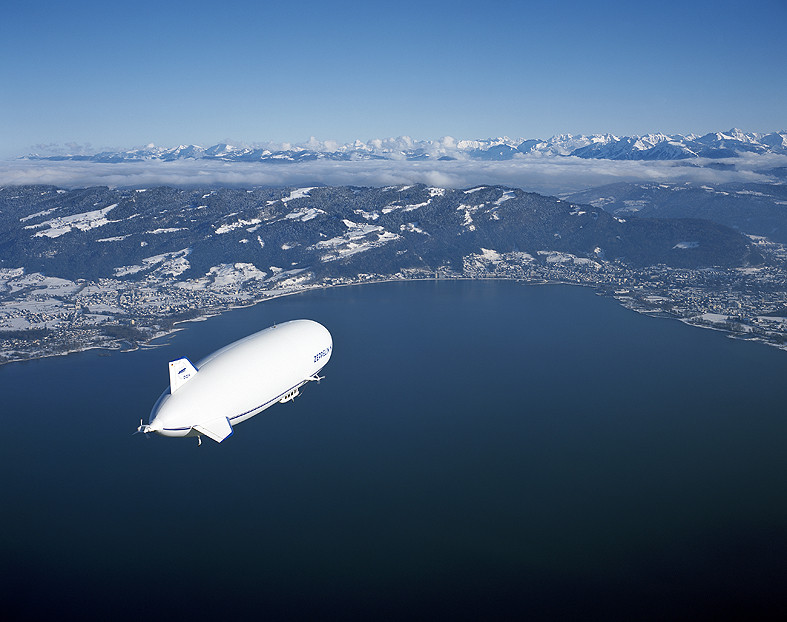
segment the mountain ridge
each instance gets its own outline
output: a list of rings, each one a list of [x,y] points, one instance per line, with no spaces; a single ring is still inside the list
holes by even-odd
[[[232,144],[224,142],[207,147],[192,144],[173,147],[160,147],[153,144],[126,150],[104,151],[96,153],[74,153],[30,154],[19,159],[58,161],[66,160],[111,163],[142,161],[211,160],[229,162],[303,162],[319,160],[349,161],[368,160],[474,160],[501,161],[527,157],[576,157],[586,159],[632,160],[682,160],[699,158],[720,159],[734,158],[746,153],[787,155],[787,130],[766,133],[748,132],[733,128],[726,132],[713,132],[702,135],[655,133],[620,137],[612,134],[557,134],[546,140],[503,137],[483,139],[458,139],[448,136],[433,140],[416,140],[406,136],[385,139],[357,140],[342,144],[332,140],[322,141],[313,138],[301,144],[275,143]]]
[[[598,207],[498,186],[480,186],[462,191],[416,185],[383,188],[321,187],[295,189],[214,189],[186,190],[160,186],[143,191],[94,187],[69,191],[46,186],[0,188],[0,269],[23,267],[55,276],[100,278],[144,274],[160,265],[160,258],[189,249],[187,262],[179,261],[200,276],[221,263],[245,263],[344,275],[369,270],[391,273],[408,266],[432,270],[446,264],[461,266],[463,257],[486,248],[501,252],[526,252],[536,257],[540,251],[567,252],[590,258],[602,255],[640,266],[658,264],[686,267],[746,265],[756,255],[746,237],[717,223],[687,219],[621,219]],[[689,251],[680,243],[693,242]]]

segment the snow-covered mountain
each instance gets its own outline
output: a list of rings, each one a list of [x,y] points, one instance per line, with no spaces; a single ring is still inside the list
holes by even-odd
[[[211,146],[183,145],[172,148],[150,145],[125,151],[108,151],[92,154],[30,154],[26,159],[45,160],[74,160],[110,163],[136,161],[212,160],[232,162],[300,162],[318,160],[333,160],[342,161],[384,159],[417,161],[422,160],[481,160],[496,161],[533,156],[572,156],[593,159],[628,160],[676,160],[702,157],[716,159],[736,157],[743,153],[770,153],[787,154],[787,130],[765,134],[732,129],[726,132],[709,133],[702,136],[658,133],[640,136],[618,137],[611,134],[581,135],[560,134],[545,140],[502,137],[479,140],[456,139],[448,136],[435,140],[416,140],[406,136],[396,138],[376,139],[339,144],[335,141],[321,141],[313,138],[302,144],[257,143],[249,145],[233,145],[222,143]]]
[[[112,189],[105,187],[65,190],[49,186],[14,186],[0,189],[0,270],[20,268],[65,279],[121,277],[136,280],[154,272],[202,278],[226,263],[252,265],[267,271],[306,271],[338,277],[353,277],[360,273],[393,274],[405,267],[433,272],[445,264],[461,270],[464,257],[488,249],[499,253],[522,252],[538,258],[540,253],[559,252],[594,259],[602,250],[605,257],[638,266],[662,264],[681,267],[738,266],[749,262],[753,252],[749,239],[737,232],[709,221],[617,218],[604,209],[499,186],[479,186],[464,190],[429,187],[421,184],[381,188],[337,187],[290,188]],[[679,243],[695,240],[700,246],[687,253]]]

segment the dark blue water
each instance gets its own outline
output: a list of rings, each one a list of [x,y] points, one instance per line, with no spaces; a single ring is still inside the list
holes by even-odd
[[[552,618],[661,619],[737,615],[751,619],[787,614],[787,353],[674,322],[635,314],[584,289],[491,282],[424,282],[341,288],[284,298],[191,325],[159,349],[107,356],[92,352],[1,367],[0,618],[59,618],[72,611],[86,618],[388,618],[449,617],[459,619]],[[185,355],[195,361],[223,345],[276,322],[303,317],[314,318],[332,331],[335,348],[321,384],[309,384],[293,404],[278,405],[244,424],[223,444],[130,435],[168,382],[166,361]]]

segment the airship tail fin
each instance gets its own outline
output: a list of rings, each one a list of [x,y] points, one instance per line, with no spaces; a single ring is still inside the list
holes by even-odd
[[[169,362],[170,388],[170,393],[174,393],[176,391],[184,384],[195,375],[197,374],[197,370],[187,358],[182,358],[177,360]]]
[[[199,433],[208,437],[217,442],[221,442],[233,434],[234,431],[228,419],[226,417],[220,418],[198,425],[193,426],[193,429]]]

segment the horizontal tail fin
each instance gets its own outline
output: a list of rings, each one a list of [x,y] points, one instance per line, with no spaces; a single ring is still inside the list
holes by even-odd
[[[217,442],[221,442],[233,434],[234,431],[227,417],[223,418],[219,418],[203,424],[193,426],[193,429],[199,433],[208,437]]]

